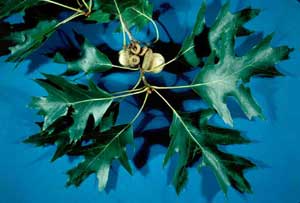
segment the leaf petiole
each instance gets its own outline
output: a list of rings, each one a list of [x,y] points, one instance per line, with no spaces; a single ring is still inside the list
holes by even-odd
[[[215,83],[224,82],[224,80],[213,80],[215,81],[211,81],[204,83],[200,83],[188,85],[178,86],[150,86],[154,89],[168,90],[173,89],[181,89],[192,88],[197,87],[210,85]]]
[[[154,67],[153,69],[158,69],[162,66],[165,66],[169,64],[174,62],[175,61],[180,57],[189,51],[196,46],[193,46],[195,45],[191,46],[182,52],[181,51],[180,49],[179,54],[178,52],[177,56],[165,63]]]
[[[89,10],[89,6],[86,2],[85,0],[82,0],[82,2],[85,7],[85,8]]]
[[[85,13],[76,13],[74,14],[62,21],[58,23],[55,27],[56,28],[74,19],[80,16],[85,15]]]
[[[104,66],[106,66],[104,65],[115,67],[113,68],[117,68],[127,70],[137,71],[141,68],[133,68],[120,66],[116,65],[108,64],[100,64]]]
[[[140,73],[138,80],[132,89],[134,90],[135,89],[139,86],[142,80],[143,74],[141,70]]]
[[[137,89],[135,88],[134,88],[130,90],[128,90],[116,92],[110,93],[116,95],[129,93],[141,91],[142,90],[146,88],[144,87],[142,87]]]
[[[121,95],[108,97],[103,98],[89,99],[79,101],[75,102],[71,102],[67,104],[69,105],[76,105],[88,102],[110,100],[119,99],[117,98],[122,98],[134,95],[140,94],[147,91],[149,89],[147,88],[143,88],[142,90],[133,92],[131,93],[129,93]]]
[[[160,38],[158,28],[154,20],[150,17],[144,13],[138,10],[133,7],[131,7],[131,9],[143,16],[151,22],[154,27],[156,34],[156,40],[152,43],[155,43],[160,40],[158,39]]]
[[[97,158],[101,156],[104,151],[105,153],[105,151],[108,147],[109,146],[124,132],[133,124],[142,112],[146,104],[149,94],[148,91],[145,96],[143,103],[138,112],[132,120],[119,132],[117,134],[109,143],[108,142],[102,151],[101,149],[101,152],[95,156],[94,160],[88,164],[87,168],[94,163],[97,159]],[[145,90],[147,91],[147,89]]]
[[[88,11],[89,9],[90,13],[92,11],[93,1],[94,0],[90,0],[89,3]]]
[[[205,149],[202,146],[194,136],[185,123],[182,118],[172,105],[156,90],[155,89],[151,89],[167,104],[167,105],[173,112],[182,124],[185,129],[191,138],[199,147],[202,151],[204,153],[205,153]]]
[[[124,24],[123,18],[121,14],[120,10],[116,1],[117,0],[114,0],[114,3],[119,16],[120,22],[122,27],[123,39],[123,47],[126,47],[126,43],[127,45],[126,41],[125,26],[125,22]]]
[[[145,88],[146,93],[143,103],[138,112],[135,116],[131,121],[129,124],[130,125],[132,125],[136,120],[142,112],[145,106],[149,95],[148,88]]]
[[[83,10],[76,8],[71,7],[67,5],[59,3],[55,1],[49,0],[40,0],[42,1],[54,4],[65,8],[79,13],[85,13]]]

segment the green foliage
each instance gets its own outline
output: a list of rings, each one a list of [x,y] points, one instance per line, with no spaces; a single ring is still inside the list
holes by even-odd
[[[95,138],[95,143],[88,145],[78,152],[85,157],[84,161],[74,168],[68,171],[69,179],[67,185],[72,185],[79,186],[91,173],[96,173],[98,181],[98,188],[100,191],[104,189],[107,183],[109,175],[110,168],[113,160],[118,159],[124,168],[130,173],[132,172],[126,153],[125,148],[127,144],[133,144],[133,131],[131,127],[127,125],[123,125],[119,126],[115,126],[109,130],[101,133]]]
[[[133,0],[116,0],[116,4],[117,3],[121,13],[124,20],[127,24],[129,28],[135,26],[140,29],[144,27],[148,22],[148,21],[145,17],[140,15],[139,13],[134,10],[135,9],[143,13],[151,18],[153,10],[153,6],[151,5],[149,1],[141,0],[131,1]],[[114,17],[118,16],[118,12],[114,2],[114,0],[96,0],[93,9],[97,13],[93,14],[92,12],[92,18],[98,22],[102,23],[107,22],[108,22],[108,15],[113,15],[113,18]],[[100,12],[103,15],[99,15]]]
[[[54,61],[60,63],[67,64],[68,70],[67,68],[66,74],[75,74],[81,72],[83,72],[87,74],[97,72],[104,72],[112,68],[112,66],[111,62],[107,56],[101,52],[93,45],[92,45],[86,38],[81,46],[81,51],[80,56],[78,59],[70,61],[65,61],[64,57],[59,53],[55,54]]]
[[[188,176],[187,168],[191,160],[203,158],[200,166],[207,166],[211,168],[215,174],[222,189],[226,194],[228,186],[232,186],[241,192],[251,192],[250,186],[243,174],[243,170],[256,166],[248,160],[238,156],[225,153],[218,149],[218,145],[225,145],[249,143],[249,140],[243,138],[239,132],[235,130],[214,127],[207,123],[210,118],[214,113],[212,110],[201,111],[203,112],[189,113],[180,113],[174,112],[172,123],[170,127],[171,143],[170,145],[164,161],[166,163],[174,153],[179,153],[178,164],[173,179],[173,183],[178,194],[186,184]]]
[[[187,61],[190,65],[194,67],[199,65],[201,61],[201,58],[198,57],[195,48],[196,46],[194,41],[195,37],[201,34],[204,28],[205,24],[205,19],[206,5],[207,4],[203,3],[198,13],[194,27],[194,28],[190,36],[188,36],[184,41],[181,50],[186,50],[190,47],[194,47],[193,48],[190,52],[185,53],[184,56]]]
[[[41,1],[39,0],[1,0],[0,3],[0,19],[7,17],[17,12],[23,11],[25,9],[31,7]]]
[[[46,39],[51,36],[55,30],[58,23],[55,19],[51,21],[43,21],[39,22],[37,26],[34,28],[29,29],[19,32],[13,32],[10,36],[6,38],[6,40],[10,40],[15,45],[9,48],[12,54],[8,57],[7,61],[16,62],[20,62],[22,61],[38,48],[39,48]]]
[[[250,79],[250,77],[257,74],[264,75],[271,77],[280,75],[278,71],[274,68],[275,64],[288,57],[290,50],[288,47],[284,46],[276,48],[271,48],[270,43],[272,38],[271,35],[262,40],[259,44],[254,47],[244,56],[236,56],[234,48],[234,41],[238,31],[244,23],[256,16],[258,14],[258,10],[246,9],[234,14],[229,13],[229,3],[222,8],[222,9],[214,24],[211,28],[209,34],[209,41],[212,52],[210,58],[203,68],[195,78],[193,84],[201,84],[193,88],[209,105],[214,108],[227,124],[232,126],[233,122],[230,113],[226,104],[226,100],[228,96],[233,96],[237,101],[249,119],[256,116],[263,118],[263,115],[260,108],[252,97],[250,90],[245,85]],[[215,58],[219,59],[217,63],[215,63]]]
[[[150,68],[155,68],[170,64],[183,55],[190,68],[195,68],[199,69],[192,83],[184,86],[159,87],[149,83],[141,65],[125,67],[112,64],[112,61],[118,57],[118,52],[109,52],[109,57],[99,50],[85,38],[80,45],[78,56],[70,59],[59,50],[55,50],[53,55],[49,54],[54,62],[66,64],[67,68],[64,76],[44,74],[44,78],[35,81],[48,92],[47,96],[33,98],[31,105],[43,118],[40,132],[27,138],[25,142],[44,147],[51,145],[56,145],[56,151],[52,158],[52,162],[63,156],[72,156],[81,157],[82,161],[76,166],[67,172],[69,178],[66,184],[78,186],[89,176],[94,173],[97,177],[99,190],[103,190],[107,184],[112,161],[117,160],[131,175],[132,171],[126,151],[127,144],[134,144],[133,124],[142,112],[147,103],[147,99],[154,94],[170,108],[162,108],[166,116],[171,110],[173,118],[170,124],[169,137],[170,143],[164,161],[165,166],[174,154],[178,154],[177,166],[173,178],[173,184],[178,194],[184,188],[188,179],[188,168],[200,161],[199,167],[209,167],[214,173],[223,192],[227,193],[228,187],[232,187],[242,193],[251,193],[251,187],[245,177],[245,170],[255,167],[254,163],[245,158],[222,151],[221,146],[227,145],[246,144],[250,142],[237,130],[217,127],[210,124],[210,120],[214,114],[219,114],[226,123],[233,126],[233,120],[225,100],[230,96],[234,97],[249,119],[256,116],[263,118],[263,112],[254,99],[247,84],[253,76],[263,76],[272,77],[281,75],[274,66],[281,61],[287,59],[291,49],[285,46],[274,48],[271,45],[272,34],[266,37],[243,56],[238,56],[235,50],[235,40],[240,36],[247,36],[253,33],[244,27],[245,23],[258,15],[259,11],[254,9],[248,8],[236,13],[229,12],[229,4],[224,5],[212,26],[208,27],[205,20],[206,8],[206,3],[203,3],[195,20],[195,25],[190,35],[183,42],[179,53],[173,60],[162,64],[164,53],[153,53],[149,48],[144,56],[141,52],[134,56],[139,59],[148,57],[148,64],[158,65]],[[152,19],[153,5],[147,0],[100,0],[71,2],[67,1],[56,2],[50,1],[15,1],[0,1],[0,17],[1,21],[0,42],[7,43],[10,55],[6,61],[15,62],[21,62],[40,47],[60,26],[72,20],[76,20],[85,23],[108,23],[114,20],[124,21],[121,25],[122,32],[127,35],[131,41],[129,46],[124,40],[124,63],[129,61],[134,53],[127,51],[137,44],[138,40],[132,39],[131,28],[136,27],[139,31]],[[113,72],[115,67],[133,71],[139,71],[141,76],[134,88],[123,92],[110,93],[101,89],[90,78],[88,85],[80,84],[65,76],[71,74],[79,74],[97,76],[103,72]],[[159,90],[183,89],[188,88],[193,90],[212,108],[194,112],[181,112],[170,103]],[[116,123],[119,113],[119,103],[124,97],[145,94],[145,98],[138,112],[131,121],[122,124]],[[208,31],[207,43],[211,53],[206,56],[200,56],[198,52],[201,48],[195,39]],[[4,22],[4,18],[24,11],[24,22],[20,24],[11,24]],[[64,11],[72,12],[71,16],[60,22],[57,17]],[[51,5],[58,9],[45,12],[40,12],[41,6]],[[197,68],[201,63],[205,63],[202,68]],[[158,57],[160,61],[153,61]]]
[[[47,128],[60,117],[65,116],[70,108],[74,109],[74,112],[72,113],[72,117],[74,121],[73,125],[69,129],[70,136],[70,140],[75,142],[82,137],[88,119],[90,115],[92,115],[97,126],[100,123],[103,116],[111,104],[112,102],[112,96],[108,93],[96,86],[94,83],[90,82],[89,87],[87,90],[72,83],[66,80],[61,77],[52,75],[44,75],[48,80],[37,80],[40,86],[42,86],[48,93],[48,97],[44,97],[34,98],[31,104],[32,107],[39,110],[39,113],[45,117],[44,122],[43,129]]]
[[[115,124],[116,120],[118,105],[114,103],[104,116],[102,121],[96,130],[90,132],[86,132],[75,144],[71,143],[71,137],[70,129],[73,124],[72,118],[74,112],[69,111],[67,115],[63,116],[58,119],[43,131],[26,139],[24,143],[31,143],[39,146],[56,145],[57,149],[51,161],[54,161],[65,154],[72,155],[79,155],[84,156],[84,160],[77,166],[67,172],[69,176],[69,179],[67,185],[72,185],[79,186],[91,173],[96,173],[99,181],[99,190],[103,190],[107,183],[109,175],[110,166],[113,160],[118,159],[125,169],[130,173],[132,172],[126,153],[125,148],[127,144],[133,144],[133,131],[131,125],[124,125],[112,126]],[[87,145],[82,144],[85,142],[91,143]]]

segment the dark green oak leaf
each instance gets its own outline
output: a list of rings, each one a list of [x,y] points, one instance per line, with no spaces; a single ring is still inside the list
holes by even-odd
[[[185,38],[185,39],[182,45],[181,52],[188,50],[190,50],[184,54],[185,58],[190,65],[194,67],[198,66],[202,61],[203,63],[203,57],[197,56],[201,53],[197,53],[198,51],[202,52],[204,52],[208,51],[206,47],[206,34],[205,32],[209,30],[208,26],[206,24],[205,14],[206,12],[206,2],[204,1],[201,6],[199,10],[197,15],[195,24],[191,34]],[[252,34],[253,32],[243,26],[244,21],[243,23],[242,20],[240,25],[237,29],[236,36],[246,36]],[[204,36],[203,40],[201,37],[201,42],[199,41],[196,42],[196,38],[201,36],[202,35]],[[230,21],[222,21],[221,23],[227,24],[223,27],[227,27],[228,23],[230,23]],[[258,10],[253,10],[253,16],[256,16],[255,12],[259,13],[258,12]],[[247,13],[247,9],[246,8],[245,13]],[[228,3],[224,8],[229,5]],[[247,16],[245,20],[246,22],[247,20]],[[210,35],[213,36],[212,32]],[[224,10],[221,11],[224,12]],[[211,39],[213,38],[212,36]]]
[[[271,47],[270,43],[273,36],[268,36],[255,46],[244,56],[236,56],[234,48],[234,44],[235,38],[240,27],[245,23],[258,14],[258,10],[246,9],[234,14],[229,13],[229,4],[226,4],[222,9],[209,33],[209,43],[211,47],[212,53],[203,68],[196,76],[193,82],[195,92],[199,94],[210,106],[214,108],[227,124],[232,126],[233,123],[230,112],[226,104],[226,100],[229,96],[233,96],[239,104],[246,115],[250,119],[257,116],[263,118],[262,111],[252,96],[249,88],[245,86],[252,76],[257,75],[261,75],[271,77],[276,76],[281,74],[275,69],[274,65],[282,60],[287,59],[291,50],[287,46],[283,46],[275,48]]]
[[[150,18],[152,17],[153,7],[153,5],[147,0],[116,0],[122,16],[128,27],[130,28],[134,26],[138,28],[138,29],[142,29],[149,21],[146,17],[135,11],[136,9]],[[109,19],[112,20],[118,16],[118,13],[115,4],[113,0],[95,0],[93,8],[93,12],[91,13],[91,17],[86,20],[92,20],[96,21],[100,23],[104,23],[109,22]],[[113,15],[113,17],[110,16]]]
[[[223,152],[218,147],[218,145],[228,145],[249,143],[249,140],[243,137],[238,131],[224,128],[220,128],[209,125],[208,121],[214,113],[212,110],[201,111],[203,112],[189,113],[180,113],[174,112],[173,119],[170,129],[171,140],[164,162],[165,165],[174,153],[179,153],[177,165],[173,179],[173,184],[175,187],[178,194],[186,184],[188,177],[188,173],[187,168],[191,165],[193,160],[202,160],[201,166],[207,166],[212,169],[222,190],[226,194],[228,187],[231,186],[242,193],[247,192],[251,192],[251,188],[244,176],[244,170],[255,166],[252,162],[242,157]]]
[[[90,175],[94,172],[96,174],[99,182],[98,186],[99,190],[103,190],[107,183],[109,177],[109,173],[111,165],[114,160],[119,160],[122,166],[132,175],[132,170],[127,156],[126,149],[127,144],[133,144],[134,140],[133,135],[133,130],[131,125],[125,125],[113,126],[116,121],[116,114],[118,114],[118,103],[114,103],[103,117],[103,119],[100,125],[102,132],[97,129],[85,134],[75,144],[71,142],[68,129],[72,124],[72,119],[69,118],[73,112],[69,111],[68,115],[61,117],[58,119],[46,129],[41,132],[26,139],[24,142],[33,144],[40,146],[56,145],[57,148],[52,160],[53,161],[64,155],[73,156],[83,156],[84,160],[75,167],[68,171],[69,178],[67,182],[67,186],[73,185],[78,186]]]
[[[69,179],[67,183],[67,186],[73,185],[78,186],[90,175],[94,172],[97,176],[98,182],[98,187],[101,192],[106,186],[109,177],[109,173],[111,165],[113,160],[119,160],[122,166],[132,175],[132,171],[128,159],[126,152],[126,144],[133,144],[133,131],[131,126],[127,125],[119,125],[121,126],[116,126],[107,131],[97,134],[95,142],[82,148],[78,153],[84,156],[84,160],[74,168],[68,171]]]
[[[4,18],[5,17],[9,16],[14,13],[23,11],[24,10],[27,8],[32,7],[32,6],[37,4],[41,2],[40,0],[0,0],[0,19]]]
[[[71,126],[73,122],[71,118],[68,116],[63,116],[58,119],[46,129],[38,133],[27,138],[24,142],[25,143],[33,144],[37,146],[43,147],[51,145],[56,145],[56,150],[53,156],[51,161],[54,161],[65,154],[72,149],[75,148],[75,145],[71,143],[69,134],[67,129]]]
[[[61,157],[65,155],[81,155],[76,152],[80,149],[82,141],[89,141],[95,138],[94,137],[99,135],[99,130],[102,132],[110,130],[115,124],[119,111],[119,102],[113,102],[112,104],[103,116],[99,126],[90,130],[85,132],[83,136],[81,137],[80,141],[75,144],[71,142],[71,141],[68,129],[72,126],[73,122],[72,115],[73,111],[74,110],[70,109],[66,116],[63,116],[59,118],[46,129],[38,133],[27,138],[24,142],[32,144],[43,147],[51,145],[56,145],[56,150],[53,156],[51,161],[54,161]]]
[[[99,126],[100,128],[100,132],[102,132],[110,130],[116,123],[119,112],[119,108],[120,104],[119,102],[113,102],[109,108],[104,115]]]
[[[129,28],[134,26],[138,28],[138,29],[142,29],[149,21],[146,17],[139,13],[140,12],[149,17],[150,18],[152,18],[153,6],[149,1],[134,1],[136,2],[134,6],[125,7],[127,8],[122,12],[122,16],[127,24]],[[139,12],[135,11],[138,10]]]
[[[10,34],[10,36],[5,37],[5,40],[13,41],[11,42],[16,45],[9,47],[11,54],[8,58],[7,61],[14,62],[21,62],[33,52],[41,46],[43,42],[53,34],[57,27],[59,23],[59,22],[55,20],[50,20],[52,21],[40,21],[37,25],[36,27],[18,32],[14,32]]]
[[[88,21],[94,21],[98,23],[109,23],[111,20],[111,14],[105,12],[101,10],[97,10],[93,12],[85,19]]]
[[[202,5],[198,13],[196,18],[196,22],[193,29],[192,34],[185,38],[185,39],[182,45],[181,52],[183,52],[187,50],[190,50],[184,54],[184,56],[187,62],[194,67],[199,65],[199,64],[202,60],[202,59],[198,57],[195,50],[196,46],[194,41],[196,36],[200,35],[202,32],[205,26],[205,17],[206,7],[206,3],[202,3]]]
[[[88,90],[83,88],[66,80],[60,76],[48,75],[44,74],[47,80],[37,80],[37,83],[41,86],[48,92],[48,96],[46,97],[33,98],[31,105],[34,108],[38,109],[40,114],[44,116],[44,121],[43,130],[47,129],[51,124],[59,118],[67,114],[70,107],[74,108],[74,112],[72,113],[73,125],[69,128],[70,138],[72,141],[76,141],[80,139],[83,134],[85,128],[89,117],[91,114],[93,116],[95,124],[97,125],[100,123],[103,116],[111,104],[112,102],[112,96],[108,93],[101,89],[97,87],[94,83],[90,82]]]
[[[100,51],[92,44],[86,39],[84,39],[84,41],[81,46],[81,51],[80,56],[79,58],[75,60],[69,61],[64,60],[64,58],[60,53],[56,53],[54,57],[54,61],[60,63],[66,63],[68,67],[66,74],[72,74],[76,73],[83,72],[87,74],[97,72],[104,72],[112,68],[112,64],[108,57],[103,53]]]

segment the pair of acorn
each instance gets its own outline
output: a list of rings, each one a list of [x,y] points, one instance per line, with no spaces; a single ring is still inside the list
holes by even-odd
[[[148,46],[141,47],[141,46],[138,42],[134,41],[132,41],[128,46],[122,49],[119,53],[119,63],[124,66],[129,67],[139,67],[145,72],[158,73],[162,71],[164,67],[165,61],[164,57],[159,53],[154,53],[151,48],[147,47]]]

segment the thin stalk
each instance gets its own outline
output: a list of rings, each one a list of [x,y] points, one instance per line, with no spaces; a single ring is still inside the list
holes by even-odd
[[[167,100],[167,99],[164,98],[157,90],[153,89],[153,90],[167,105],[173,112],[177,117],[182,124],[185,129],[191,138],[199,147],[202,151],[204,154],[206,151],[194,136],[190,131],[185,123],[181,117],[175,109]]]
[[[108,100],[115,100],[115,99],[127,97],[135,95],[140,94],[147,91],[147,88],[145,88],[139,91],[134,92],[121,95],[108,97],[102,98],[88,99],[76,102],[71,102],[67,104],[69,105],[75,105],[84,103],[89,102],[103,101]]]
[[[184,51],[180,53],[179,51],[178,57],[183,55],[188,52],[196,46],[194,45],[191,46]]]
[[[78,5],[81,7],[83,6],[80,2],[79,0],[76,0]]]
[[[112,67],[126,70],[138,71],[140,68],[135,68],[125,67],[116,65],[106,64],[102,64],[105,65],[112,66]]]
[[[133,90],[137,88],[141,82],[142,80],[143,74],[140,72],[139,78],[137,82],[133,88],[132,87]]]
[[[123,20],[124,29],[127,34],[130,41],[137,41],[135,39],[129,30],[125,22]]]
[[[159,93],[156,89],[151,89],[163,100],[174,113],[178,113],[177,112],[173,106]]]
[[[123,47],[126,47],[126,43],[127,45],[126,41],[125,26],[122,15],[121,14],[120,10],[116,1],[117,0],[114,0],[115,6],[117,10],[119,17],[122,29],[123,37]]]
[[[111,93],[114,94],[121,94],[133,92],[139,91],[147,87],[144,87],[146,86],[136,89],[141,82],[142,80],[142,75],[141,73],[138,80],[132,89],[118,92]]]
[[[137,89],[133,89],[122,91],[110,93],[116,95],[129,93],[141,91],[142,90],[146,88],[144,87],[142,87]]]
[[[89,7],[87,3],[86,4],[85,0],[82,0],[82,2],[87,10],[88,8],[89,10]]]
[[[80,16],[84,15],[84,13],[76,13],[72,15],[59,23],[54,27],[56,28],[74,19]]]
[[[157,43],[155,42],[159,41],[159,36],[160,38],[158,28],[155,22],[152,18],[148,16],[144,13],[132,7],[131,9],[143,16],[151,22],[154,27],[156,34],[156,40],[152,43]]]
[[[116,139],[120,137],[119,136],[127,130],[136,120],[142,112],[146,104],[149,94],[150,93],[146,93],[143,103],[138,112],[132,120],[119,132],[117,134],[109,143],[107,143],[105,147],[101,146],[101,148],[103,148],[100,153],[97,154],[94,158],[86,167],[87,168],[91,166],[96,161]]]
[[[138,112],[135,116],[131,121],[129,124],[130,125],[132,125],[136,120],[142,112],[146,104],[149,94],[148,92],[147,92],[144,99],[143,103]],[[147,91],[147,87],[145,90]]]
[[[175,42],[174,41],[166,27],[159,19],[156,20],[157,22],[162,28],[168,37],[171,42]]]
[[[88,10],[91,12],[92,10],[93,0],[90,0],[89,2],[89,6]]]
[[[163,90],[178,89],[181,89],[192,88],[192,85],[185,85],[181,86],[150,86],[154,89]]]
[[[162,67],[160,66],[165,66],[169,64],[174,62],[175,61],[180,57],[189,51],[196,46],[193,46],[195,45],[192,46],[188,48],[184,51],[183,52],[179,51],[179,54],[178,52],[177,56],[165,63],[157,66],[152,69],[154,69]]]
[[[189,85],[177,86],[150,86],[154,89],[168,90],[173,89],[183,89],[197,87],[210,85],[215,83],[224,82],[223,80],[213,80],[215,81],[211,81],[203,83],[193,84]]]
[[[71,7],[64,4],[59,3],[55,1],[49,0],[40,0],[42,1],[54,4],[65,8],[79,13],[84,13],[84,11],[83,10]]]

